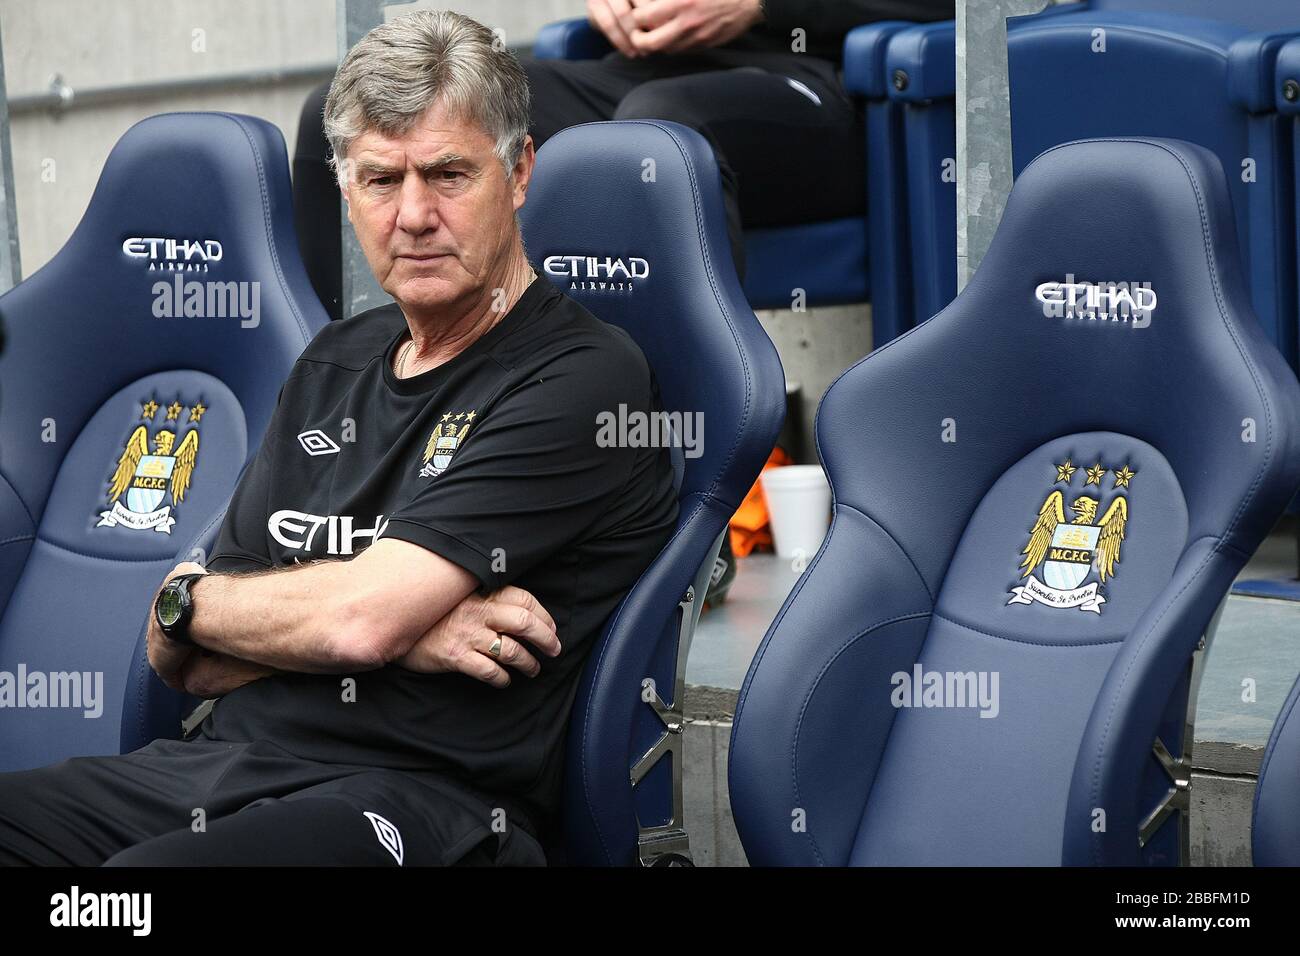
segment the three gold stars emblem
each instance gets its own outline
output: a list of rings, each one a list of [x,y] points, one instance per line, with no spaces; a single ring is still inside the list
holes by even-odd
[[[1084,486],[1096,485],[1100,488],[1104,477],[1109,471],[1099,463],[1085,469],[1085,475]],[[1115,488],[1131,488],[1131,482],[1137,473],[1126,463],[1122,468],[1113,471]],[[1055,465],[1057,472],[1055,483],[1070,483],[1073,475],[1079,469],[1073,465],[1072,460],[1067,458],[1063,463]]]

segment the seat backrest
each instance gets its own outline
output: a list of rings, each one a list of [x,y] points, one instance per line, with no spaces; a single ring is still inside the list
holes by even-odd
[[[1089,7],[1099,10],[1151,11],[1215,19],[1262,31],[1283,28],[1300,27],[1300,7],[1292,0],[1234,0],[1230,3],[1223,0],[1091,0]]]
[[[152,676],[136,651],[151,597],[167,571],[190,556],[192,543],[214,535],[222,510],[274,410],[280,386],[310,337],[327,321],[297,256],[285,145],[275,127],[261,119],[225,113],[176,113],[144,119],[125,133],[108,158],[89,206],[71,237],[50,262],[0,299],[8,339],[0,370],[0,671],[30,675],[29,704],[39,683],[50,682],[47,704],[9,710],[0,726],[0,769],[32,768],[74,754],[118,752],[121,741],[141,736],[123,727],[146,719],[138,706]]]
[[[1135,863],[1154,739],[1214,608],[1300,484],[1300,387],[1253,317],[1243,285],[1223,169],[1211,152],[1176,140],[1115,139],[1076,142],[1046,151],[1019,176],[988,254],[968,287],[946,310],[852,366],[827,392],[818,411],[817,440],[834,492],[833,528],[759,647],[741,692],[730,750],[730,792],[735,819],[751,863],[974,864]]]
[[[554,59],[577,60],[598,59],[614,49],[600,31],[586,17],[551,22],[540,28],[534,40],[531,52],[536,59]]]
[[[1252,861],[1255,866],[1300,866],[1300,679],[1297,679],[1283,705],[1273,728],[1263,756],[1253,804],[1253,817],[1251,831]]]
[[[630,768],[667,733],[642,682],[649,678],[663,703],[680,712],[680,676],[674,673],[682,599],[703,565],[711,564],[720,536],[772,449],[784,417],[784,378],[775,350],[744,299],[730,255],[716,162],[706,141],[698,133],[667,121],[616,121],[568,128],[544,144],[521,218],[529,258],[552,282],[603,320],[626,329],[644,351],[656,375],[662,401],[685,445],[676,456],[680,510],[675,534],[616,611],[590,656],[572,713],[567,759],[565,806],[566,843],[571,862],[627,864],[637,860],[637,826],[663,825],[671,814],[671,759],[660,760],[635,789],[630,783]]]

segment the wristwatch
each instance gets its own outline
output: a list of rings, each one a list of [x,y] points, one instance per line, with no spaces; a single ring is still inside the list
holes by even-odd
[[[194,603],[190,588],[194,580],[206,576],[201,573],[186,573],[174,577],[162,588],[155,602],[154,611],[157,622],[161,630],[169,639],[179,643],[195,646],[189,634],[189,625],[193,615]]]

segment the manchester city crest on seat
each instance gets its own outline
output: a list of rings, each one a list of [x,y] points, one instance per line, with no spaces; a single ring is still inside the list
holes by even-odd
[[[123,527],[130,530],[169,533],[176,520],[172,515],[174,508],[180,505],[192,481],[199,445],[199,422],[207,409],[200,401],[187,408],[177,400],[164,409],[151,399],[142,405],[141,417],[145,424],[138,425],[127,440],[110,483],[107,497],[112,509],[101,512],[97,527]],[[165,412],[161,426],[150,436],[149,429],[160,411]],[[183,424],[191,425],[182,436],[178,437]],[[169,492],[172,500],[170,505],[162,505]]]
[[[1066,498],[1075,472],[1080,470],[1068,459],[1057,467],[1056,484],[1066,484],[1066,490],[1052,489],[1041,506],[1022,555],[1022,578],[1028,578],[1027,584],[1012,588],[1008,605],[1040,603],[1053,608],[1074,608],[1099,614],[1106,599],[1099,591],[1115,573],[1129,515],[1128,496],[1118,491],[1130,489],[1135,472],[1126,463],[1121,469],[1106,469],[1100,462],[1084,470],[1083,489],[1067,504],[1074,517],[1066,521]],[[1112,474],[1112,497],[1106,501],[1102,483],[1108,473]],[[1033,573],[1041,568],[1041,577]]]
[[[419,477],[435,477],[441,474],[449,465],[454,454],[464,440],[476,416],[476,411],[472,410],[468,412],[445,413],[431,434],[423,453],[422,460],[423,466],[419,473]]]

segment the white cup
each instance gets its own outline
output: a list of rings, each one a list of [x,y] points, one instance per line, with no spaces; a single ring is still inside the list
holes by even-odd
[[[809,560],[820,547],[830,525],[831,490],[823,469],[817,465],[792,465],[766,469],[761,475],[761,483],[769,515],[777,556],[786,559],[794,559],[801,553]]]

